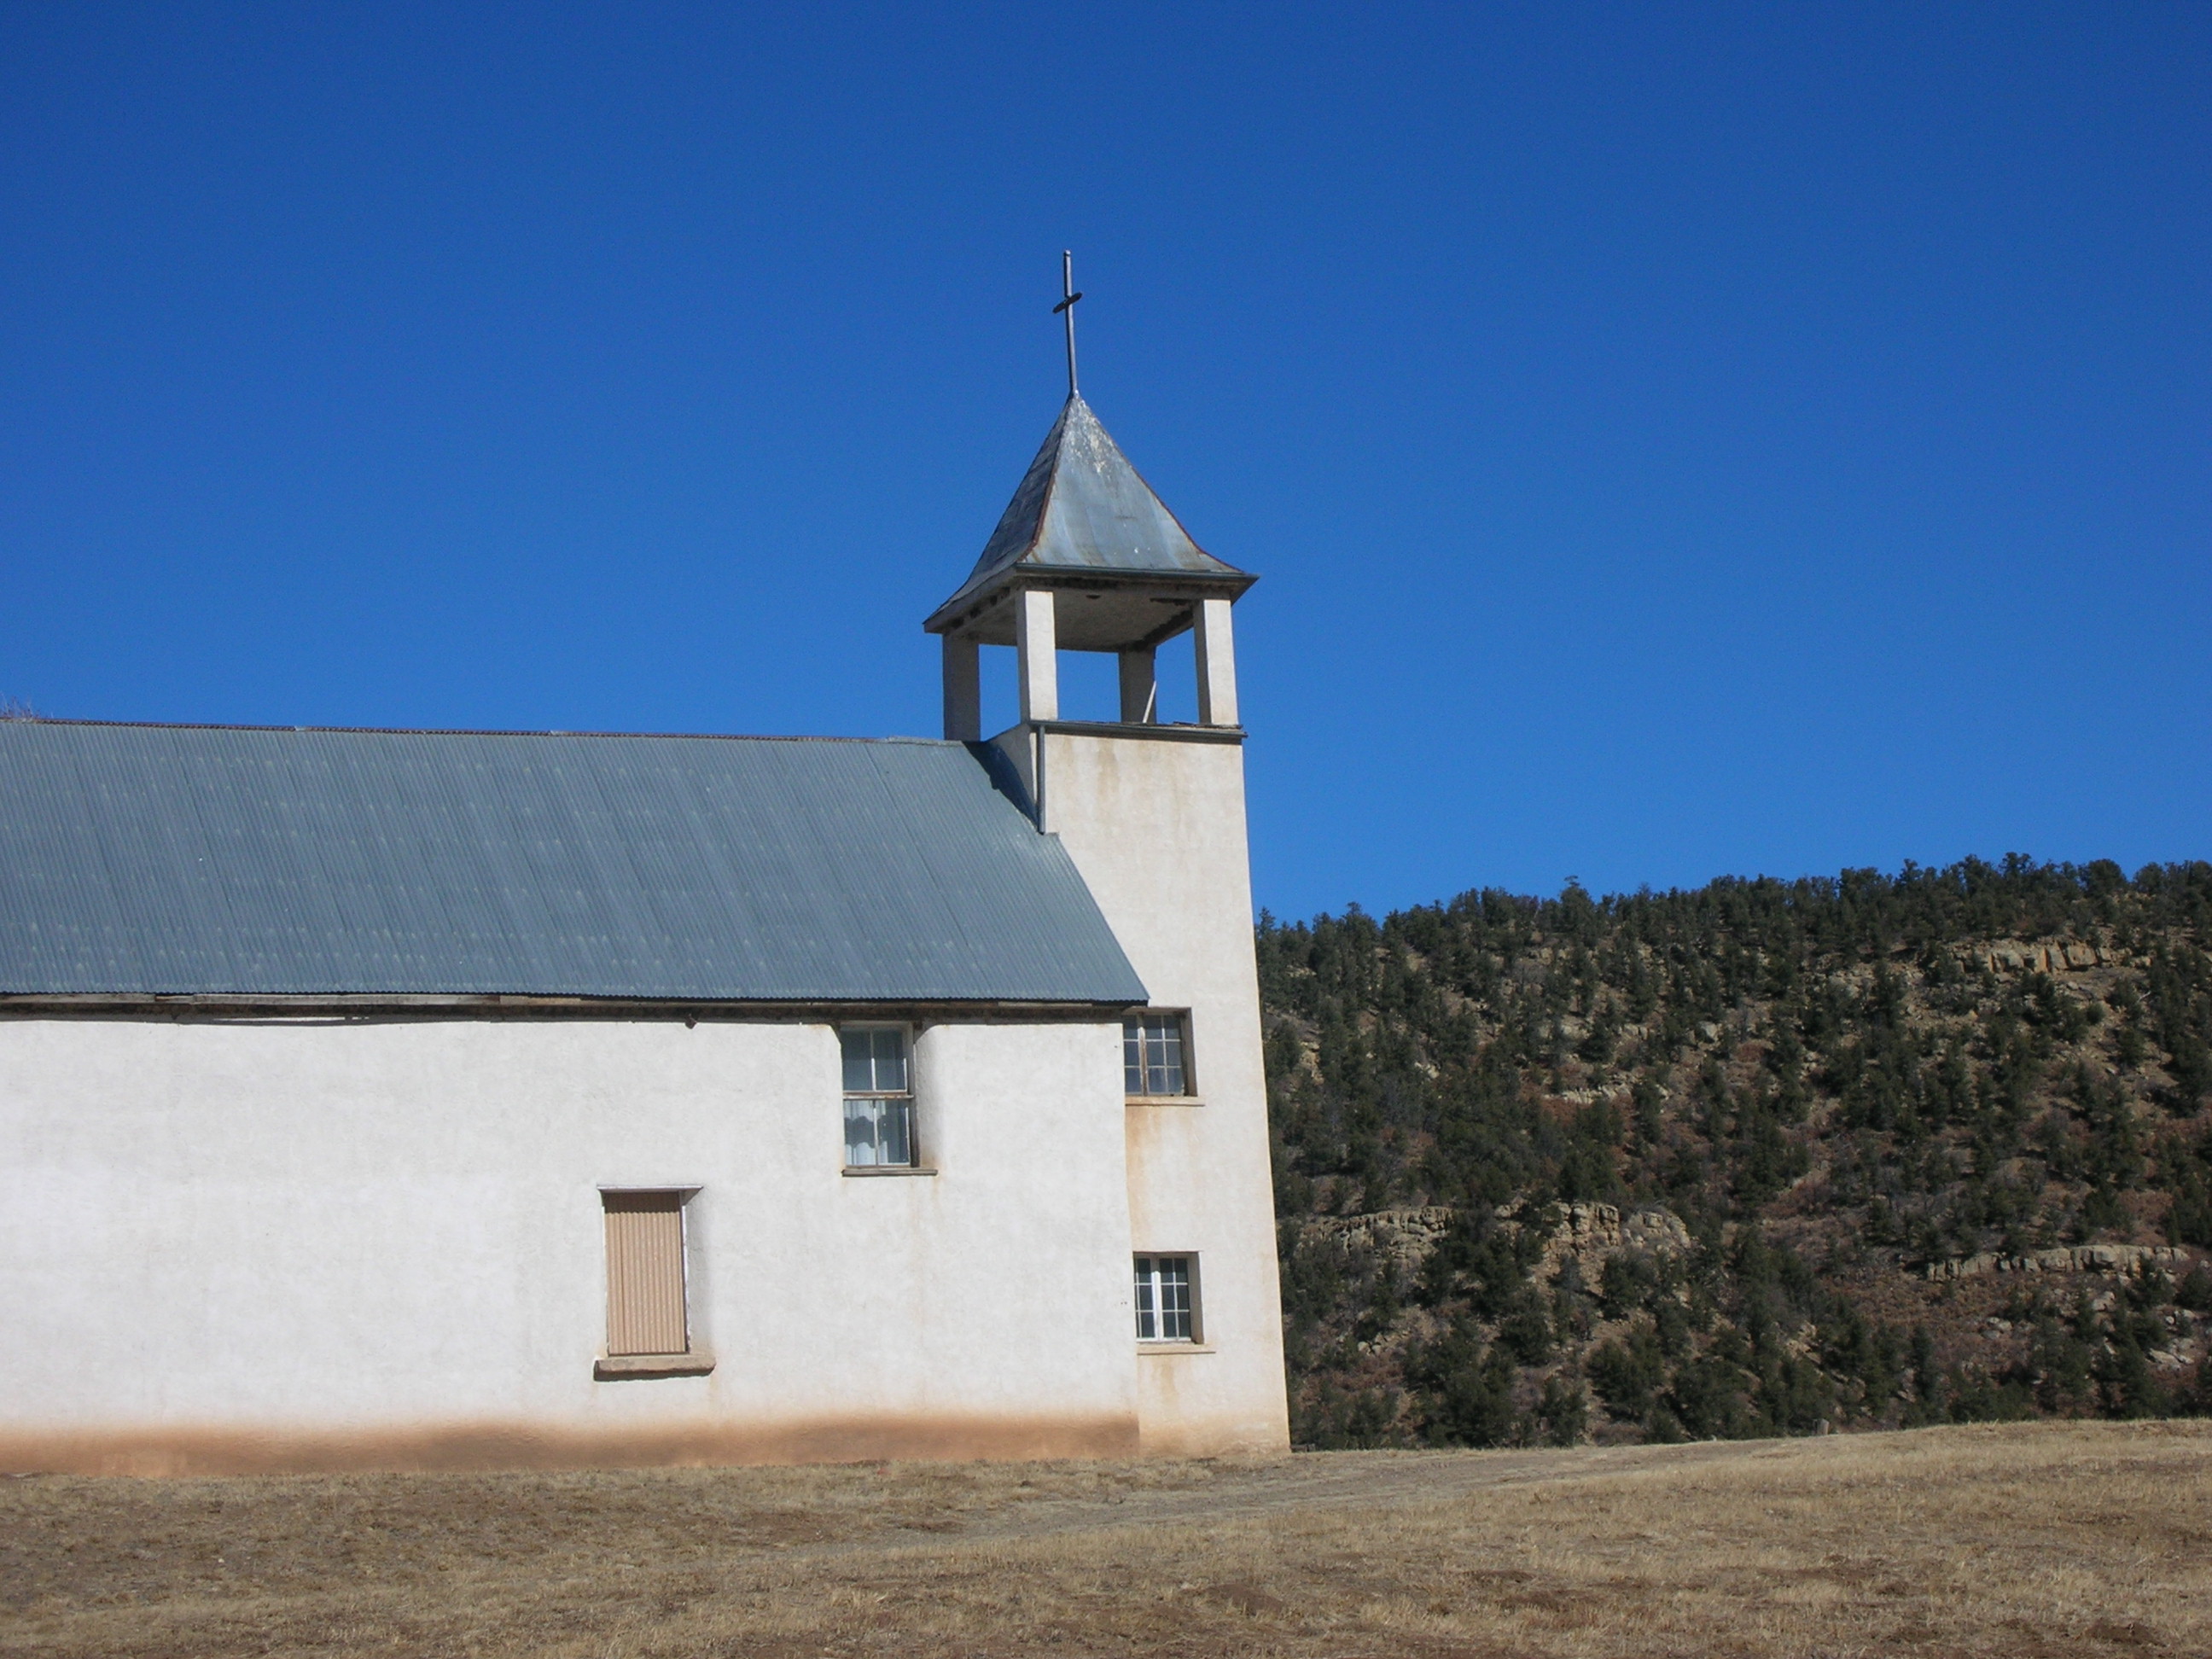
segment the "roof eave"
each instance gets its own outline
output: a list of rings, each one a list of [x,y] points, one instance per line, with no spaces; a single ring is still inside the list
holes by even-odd
[[[1164,595],[1187,594],[1194,599],[1213,598],[1240,599],[1259,579],[1256,575],[1225,567],[1218,572],[1133,570],[1060,565],[1017,564],[1003,567],[981,582],[961,589],[945,602],[922,623],[926,632],[942,635],[953,633],[995,605],[1008,591],[1018,588],[1063,590],[1145,589]]]
[[[881,1019],[896,1012],[1000,1023],[1097,1019],[1145,1005],[1145,995],[1105,999],[922,996],[777,998],[645,997],[544,994],[246,993],[204,991],[150,993],[0,993],[0,1018],[119,1017],[143,1018],[153,1016],[228,1020],[328,1018],[640,1018],[753,1021],[818,1020],[859,1013]]]

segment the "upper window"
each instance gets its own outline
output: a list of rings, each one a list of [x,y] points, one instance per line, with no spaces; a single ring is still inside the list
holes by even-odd
[[[913,1164],[913,1097],[908,1051],[905,1031],[898,1028],[869,1027],[841,1030],[846,1157],[849,1167]]]
[[[1124,1020],[1125,1093],[1129,1097],[1185,1096],[1190,1094],[1185,1017],[1179,1013],[1146,1013]]]
[[[1187,1255],[1139,1255],[1134,1257],[1134,1297],[1137,1337],[1141,1341],[1196,1341],[1192,1258]]]

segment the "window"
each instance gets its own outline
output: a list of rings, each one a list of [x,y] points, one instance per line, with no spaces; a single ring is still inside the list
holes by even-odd
[[[898,1028],[848,1028],[840,1031],[842,1061],[846,1162],[849,1167],[906,1166],[914,1164],[913,1099],[906,1033]]]
[[[684,1205],[688,1191],[603,1191],[607,1261],[607,1354],[611,1358],[684,1355],[690,1352],[684,1259]]]
[[[1190,1093],[1184,1016],[1179,1013],[1147,1013],[1124,1020],[1125,1093],[1129,1097],[1186,1096]]]
[[[1193,1258],[1187,1255],[1139,1255],[1134,1258],[1136,1335],[1140,1341],[1196,1342],[1198,1328],[1194,1314]]]

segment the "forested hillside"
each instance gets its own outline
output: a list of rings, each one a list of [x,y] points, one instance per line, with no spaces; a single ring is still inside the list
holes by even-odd
[[[2212,1410],[2212,865],[2057,866],[2013,859],[1793,882],[1723,879],[1697,891],[1538,900],[1486,891],[1375,920],[1358,912],[1258,929],[1295,1438],[1315,1446],[1727,1437],[2051,1413],[2135,1416]]]

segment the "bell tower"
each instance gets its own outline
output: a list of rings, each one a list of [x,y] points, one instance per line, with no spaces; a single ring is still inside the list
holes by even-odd
[[[968,579],[924,623],[943,641],[945,737],[981,743],[980,647],[1012,646],[1017,653],[1019,702],[1016,724],[989,738],[1019,773],[1040,832],[1060,839],[1145,985],[1149,1000],[1124,1029],[1133,1054],[1151,1033],[1175,1033],[1183,1058],[1166,1091],[1133,1062],[1124,1112],[1132,1243],[1138,1263],[1188,1262],[1194,1308],[1192,1340],[1143,1341],[1141,1317],[1132,1324],[1141,1444],[1149,1451],[1198,1454],[1286,1448],[1288,1433],[1261,1026],[1231,608],[1257,579],[1203,550],[1137,472],[1075,387],[1073,323],[1068,324],[1070,395]],[[1062,650],[1113,653],[1119,663],[1119,720],[1087,721],[1060,718],[1056,654]],[[1156,653],[1187,634],[1195,654],[1199,704],[1194,724],[1159,719]],[[1063,316],[1080,296],[1064,281]]]
[[[991,643],[1017,649],[1020,723],[1059,722],[1057,651],[1110,652],[1118,658],[1121,726],[1158,725],[1155,653],[1186,632],[1194,642],[1200,728],[1235,729],[1239,724],[1231,619],[1231,605],[1257,579],[1203,551],[1136,471],[1079,392],[1071,394],[969,576],[924,624],[944,641],[945,736],[963,742],[981,739],[980,646]]]
[[[1075,338],[1072,254],[1063,253],[1063,299],[1054,308],[1065,325],[1068,392],[1066,404],[966,581],[924,624],[943,641],[945,737],[959,742],[981,739],[980,646],[1012,646],[1018,653],[1018,727],[1060,722],[1057,651],[1110,652],[1117,657],[1121,726],[1158,725],[1156,652],[1186,631],[1194,641],[1200,727],[1239,728],[1231,608],[1256,579],[1204,552],[1137,472],[1079,392]],[[1035,797],[1036,780],[1022,756],[1015,755]]]

